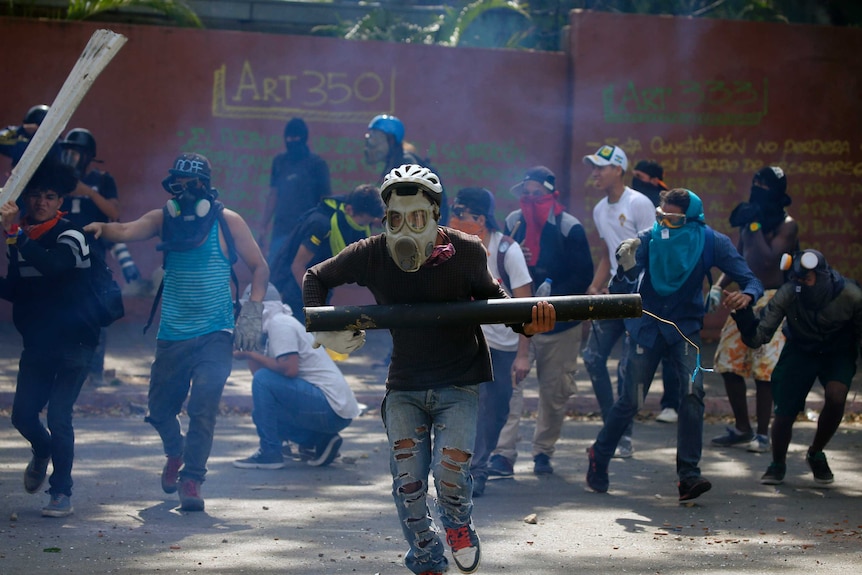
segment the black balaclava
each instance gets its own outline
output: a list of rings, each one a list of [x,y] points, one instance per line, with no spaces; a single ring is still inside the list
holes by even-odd
[[[792,200],[786,193],[787,179],[780,167],[764,167],[754,175],[750,194],[749,203],[757,205],[760,209],[760,216],[759,220],[765,233],[773,231],[784,222],[787,215],[784,208],[790,205]],[[756,182],[768,188],[768,189],[755,185]]]
[[[809,249],[797,255],[794,259],[792,270],[793,276],[802,277],[808,270],[801,263],[803,253],[813,253],[817,258],[817,264],[814,269],[816,280],[814,285],[810,286],[797,284],[797,292],[801,303],[807,309],[817,311],[827,306],[838,294],[844,286],[844,278],[829,266],[825,258],[821,252]]]
[[[632,178],[632,188],[648,197],[657,208],[660,203],[660,193],[668,188],[651,183],[648,181],[644,181],[636,177]]]
[[[285,144],[288,157],[294,160],[298,160],[308,156],[310,152],[307,143],[309,133],[307,125],[301,118],[293,118],[285,125],[284,134]],[[288,141],[288,138],[299,138],[298,140]]]

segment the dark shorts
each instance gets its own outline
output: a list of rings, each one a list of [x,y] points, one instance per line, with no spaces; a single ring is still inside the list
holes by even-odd
[[[788,339],[772,374],[772,389],[776,415],[795,416],[805,409],[805,400],[817,378],[823,386],[830,381],[837,381],[849,387],[856,372],[856,349],[830,354],[819,354],[802,351],[792,340]]]

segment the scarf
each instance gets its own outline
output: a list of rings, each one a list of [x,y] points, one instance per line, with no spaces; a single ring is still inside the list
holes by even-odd
[[[422,265],[422,267],[435,267],[451,259],[455,254],[455,249],[453,245],[449,240],[448,236],[438,228],[438,237],[443,239],[447,243],[435,245],[431,254]]]
[[[520,205],[526,226],[524,245],[529,251],[531,256],[527,264],[532,267],[538,262],[540,254],[540,240],[542,231],[552,210],[555,217],[564,211],[563,206],[557,202],[558,192],[554,192],[537,198],[531,196],[521,197]]]
[[[653,226],[649,247],[649,263],[650,279],[652,286],[660,296],[667,296],[677,291],[691,275],[702,255],[705,240],[704,217],[701,199],[689,190],[691,201],[686,214],[686,224],[676,229],[665,228],[656,222]]]
[[[34,240],[38,239],[47,232],[52,229],[67,212],[59,212],[52,219],[36,224],[28,224],[24,223],[22,227],[29,238]]]
[[[346,246],[346,242],[339,226],[339,213],[343,215],[346,223],[355,231],[363,232],[365,237],[369,237],[371,232],[369,225],[361,226],[354,221],[344,210],[345,204],[333,199],[324,199],[322,202],[334,210],[330,220],[330,229],[329,242],[332,256],[339,254]]]

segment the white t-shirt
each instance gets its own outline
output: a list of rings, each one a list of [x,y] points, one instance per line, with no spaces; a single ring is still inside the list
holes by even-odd
[[[615,254],[618,247],[622,241],[636,237],[638,232],[651,227],[655,221],[655,207],[652,202],[647,196],[626,186],[623,193],[618,201],[610,204],[606,196],[596,204],[593,210],[593,219],[600,236],[605,242],[609,253],[610,271],[612,276],[616,273],[617,263]]]
[[[531,284],[532,280],[520,245],[516,242],[512,242],[505,253],[503,263],[512,289]],[[483,333],[489,346],[495,349],[503,351],[517,351],[520,336],[504,324],[490,324],[482,326]],[[488,265],[490,273],[502,286],[502,278],[497,266],[497,255],[503,233],[494,230],[491,234],[488,249]]]
[[[334,412],[344,419],[353,419],[359,415],[360,410],[354,395],[343,375],[323,347],[312,348],[314,339],[293,316],[289,307],[277,302],[265,301],[262,327],[266,337],[266,348],[265,355],[274,359],[287,354],[295,353],[299,355],[299,366],[298,377],[320,388]]]

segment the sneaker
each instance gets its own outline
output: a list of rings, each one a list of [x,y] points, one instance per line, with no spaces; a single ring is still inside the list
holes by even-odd
[[[473,498],[480,497],[484,494],[487,480],[487,476],[481,476],[473,475],[473,483],[472,494]]]
[[[182,511],[203,511],[205,503],[200,493],[201,482],[193,479],[184,478],[180,480],[178,486],[178,491]]]
[[[254,454],[247,458],[235,460],[232,465],[237,468],[248,469],[282,469],[285,465],[282,453],[264,454],[259,448]]]
[[[746,433],[738,431],[738,430],[732,427],[727,427],[724,435],[714,437],[711,441],[712,445],[722,447],[743,446],[747,447],[755,436],[752,430]]]
[[[747,447],[747,451],[757,453],[765,453],[770,451],[770,447],[769,438],[765,435],[756,434],[750,442]]]
[[[551,464],[549,456],[545,454],[537,454],[534,458],[534,468],[533,472],[537,475],[548,475],[553,474],[553,468]]]
[[[24,483],[25,491],[31,494],[36,493],[42,486],[46,478],[48,465],[51,459],[50,457],[40,458],[34,454],[25,469],[24,476]]]
[[[634,451],[632,443],[632,438],[628,436],[623,436],[618,444],[617,448],[613,456],[615,458],[623,459],[632,458]]]
[[[161,487],[165,493],[175,493],[177,490],[178,474],[183,462],[182,456],[167,456],[165,465],[164,465],[161,476]]]
[[[70,516],[74,511],[73,506],[72,508],[70,497],[61,493],[59,494],[51,494],[50,499],[48,504],[42,508],[41,515],[45,517],[51,517],[60,518]]]
[[[668,407],[667,408],[663,408],[656,418],[656,422],[669,423],[676,423],[678,420],[678,414],[676,410],[672,408]]]
[[[813,453],[809,450],[806,455],[806,460],[813,473],[815,481],[822,484],[831,484],[834,480],[834,476],[830,469],[824,452]]]
[[[679,501],[686,501],[694,499],[711,489],[712,485],[708,480],[702,477],[689,478],[691,479],[682,480],[678,483],[679,497]]]
[[[307,464],[311,466],[326,466],[330,464],[338,457],[340,448],[343,442],[343,440],[339,434],[334,434],[325,445],[316,447],[316,449],[314,458],[308,460]]]
[[[598,493],[607,493],[609,486],[609,481],[607,465],[600,465],[596,458],[594,446],[590,446],[587,451],[589,462],[586,479],[588,486],[594,491]]]
[[[786,473],[786,463],[779,463],[772,461],[766,471],[760,478],[760,483],[767,485],[777,485],[782,484]]]
[[[514,475],[513,463],[509,461],[506,457],[496,454],[491,457],[488,464],[488,476],[510,477]]]
[[[452,555],[456,565],[462,573],[474,573],[478,569],[481,556],[479,539],[475,531],[472,522],[458,528],[446,528],[446,539],[452,551]]]

